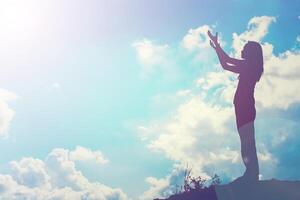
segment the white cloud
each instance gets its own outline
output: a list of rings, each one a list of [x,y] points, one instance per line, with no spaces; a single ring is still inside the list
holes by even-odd
[[[211,30],[211,27],[207,25],[203,25],[195,29],[190,29],[186,35],[184,37],[182,41],[182,46],[188,50],[191,51],[210,47],[209,40],[210,40],[207,34],[208,30]]]
[[[182,48],[189,54],[185,54],[187,55],[191,54],[193,56],[191,60],[189,62],[193,63],[199,67],[199,65],[205,68],[206,66],[210,66],[215,64],[214,60],[215,54],[210,45],[210,39],[207,33],[209,29],[212,33],[215,26],[203,25],[197,28],[193,29],[189,29],[187,33],[183,38],[180,43]],[[218,36],[218,40],[221,45],[221,46],[225,46],[225,42],[222,40],[222,36],[220,33]]]
[[[74,161],[89,162],[94,162],[99,165],[105,164],[109,162],[109,160],[105,158],[101,151],[93,151],[89,149],[79,146],[77,146],[76,149],[70,152],[70,159]]]
[[[147,39],[142,40],[134,42],[132,46],[134,47],[137,53],[137,56],[139,61],[143,67],[143,70],[147,73],[148,73],[152,74],[156,67],[159,67],[162,63],[166,62],[166,57],[169,46],[167,45],[163,45],[155,44],[154,42]]]
[[[154,137],[149,137],[149,143],[148,147],[152,150],[162,152],[170,159],[176,161],[186,164],[187,162],[196,173],[208,177],[212,171],[205,171],[204,168],[208,165],[223,165],[219,169],[226,173],[231,171],[233,175],[239,175],[235,172],[240,160],[238,150],[238,139],[237,135],[233,130],[234,118],[232,110],[230,107],[223,108],[219,106],[205,103],[202,98],[198,96],[194,96],[178,107],[178,108],[171,118],[159,123],[155,122],[147,127],[147,135],[153,134],[158,136]],[[236,167],[233,167],[227,163],[235,165]],[[219,163],[214,162],[218,160]]]
[[[154,177],[148,177],[144,180],[150,185],[150,188],[142,194],[139,198],[141,200],[152,200],[156,198],[166,198],[170,196],[178,191],[180,191],[183,184],[184,177],[185,173],[185,169],[178,165],[175,165],[174,168],[170,174],[163,178],[159,179],[158,179]]]
[[[286,109],[294,103],[300,103],[300,95],[298,89],[300,86],[300,76],[299,72],[300,66],[300,52],[293,52],[285,51],[282,55],[278,57],[274,56],[268,60],[265,61],[265,73],[262,78],[260,83],[258,85],[256,94],[258,102],[260,102],[263,107],[270,108],[279,108]]]
[[[264,36],[268,33],[268,29],[271,23],[276,21],[275,17],[266,16],[262,16],[260,17],[253,17],[248,23],[247,29],[246,31],[239,35],[237,33],[233,33],[233,41],[232,46],[235,51],[235,56],[239,56],[242,49],[244,45],[247,41],[254,41],[261,42]]]
[[[41,199],[42,196],[38,194],[37,195],[33,194],[35,193],[34,189],[18,184],[10,175],[0,175],[0,186],[1,198],[4,200],[14,199],[19,200],[24,199],[25,197],[28,199]],[[38,190],[35,191],[38,192]]]
[[[160,198],[167,197],[171,195],[173,194],[170,192],[165,192],[165,190],[168,190],[170,185],[169,186],[169,181],[166,179],[158,179],[154,177],[147,177],[145,181],[150,185],[150,189],[144,192],[140,199],[147,200],[151,200],[156,198]]]
[[[128,199],[127,195],[119,188],[111,188],[99,182],[90,182],[82,173],[82,172],[76,169],[76,164],[73,160],[89,161],[92,159],[96,159],[95,163],[99,164],[99,151],[93,152],[82,147],[77,147],[74,152],[66,149],[55,149],[50,152],[44,161],[32,158],[24,158],[19,161],[12,161],[10,165],[11,167],[11,174],[4,175],[0,175],[0,191],[2,199],[66,199],[88,199],[111,200],[115,200],[117,199],[124,200]],[[87,155],[87,159],[83,157]],[[101,158],[101,162],[103,165],[103,161]]]
[[[234,93],[237,84],[236,81],[236,77],[237,76],[232,73],[225,71],[221,71],[216,72],[210,72],[204,77],[199,78],[196,82],[196,86],[202,89],[202,96],[206,96],[207,93],[213,95],[216,100],[211,100],[220,103],[224,102],[228,103],[231,105],[233,101]],[[213,92],[211,91],[213,88],[217,89]]]
[[[44,162],[38,159],[30,158],[24,158],[19,161],[20,162],[13,161],[10,163],[10,167],[12,170],[12,176],[17,183],[21,185],[25,185],[29,187],[29,188],[40,187],[44,187],[49,188],[50,186],[49,182],[50,178],[46,171],[46,168]]]
[[[175,58],[179,55],[175,52],[170,50],[171,48],[166,44],[158,44],[148,39],[143,40],[134,42],[132,45],[135,49],[137,54],[137,57],[142,68],[141,71],[141,77],[146,78],[151,77],[161,78],[169,82],[174,82],[179,80],[182,75],[180,68],[177,63]]]
[[[270,53],[267,57],[265,55],[264,66],[265,71],[261,80],[257,85],[256,94],[257,100],[263,107],[268,108],[275,108],[286,109],[292,104],[300,102],[300,95],[297,91],[300,86],[300,51],[295,49],[286,51],[277,56],[272,52],[273,46],[270,44],[268,44],[269,48],[269,52],[266,45],[263,46],[264,53]]]
[[[17,99],[17,95],[4,89],[1,89],[0,87],[0,137],[7,137],[10,125],[10,124],[15,114],[15,111],[11,108],[9,107],[8,102],[13,100]]]

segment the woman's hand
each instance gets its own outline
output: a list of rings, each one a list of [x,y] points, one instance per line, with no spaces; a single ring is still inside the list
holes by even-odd
[[[218,39],[218,34],[217,32],[215,36],[213,35],[212,34],[208,29],[208,35],[211,40],[210,39],[210,44],[214,49],[218,48],[216,47],[219,46]]]

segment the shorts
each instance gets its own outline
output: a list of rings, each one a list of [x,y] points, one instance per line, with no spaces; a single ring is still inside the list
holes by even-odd
[[[238,129],[244,125],[255,120],[256,116],[256,112],[255,105],[253,104],[242,104],[236,103],[235,105],[234,103],[235,109],[236,121],[237,127]]]

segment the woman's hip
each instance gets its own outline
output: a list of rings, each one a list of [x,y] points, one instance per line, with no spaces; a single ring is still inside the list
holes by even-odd
[[[247,123],[248,123],[255,120],[256,116],[256,111],[255,106],[254,104],[250,105],[247,105],[235,104],[235,109],[236,119],[237,127],[239,128]]]

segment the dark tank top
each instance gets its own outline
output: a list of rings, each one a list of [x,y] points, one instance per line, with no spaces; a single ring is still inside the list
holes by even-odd
[[[253,106],[255,103],[254,95],[254,91],[256,83],[257,82],[253,73],[251,69],[247,66],[243,66],[240,73],[239,78],[238,86],[237,87],[234,98],[234,102],[232,102],[236,105],[245,105]]]

